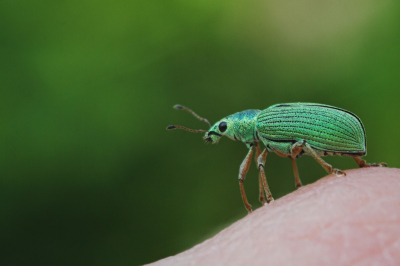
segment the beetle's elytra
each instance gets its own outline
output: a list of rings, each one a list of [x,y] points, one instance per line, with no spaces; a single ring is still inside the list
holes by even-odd
[[[246,110],[226,117],[211,126],[207,119],[202,118],[186,107],[175,104],[174,108],[186,110],[199,119],[206,122],[210,127],[209,131],[201,130],[194,130],[179,126],[167,126],[169,130],[177,128],[193,132],[206,132],[204,139],[208,142],[217,143],[223,135],[233,140],[243,141],[250,150],[240,166],[239,175],[239,181],[242,198],[245,206],[249,213],[252,211],[245,194],[243,183],[249,168],[254,148],[257,152],[255,157],[259,171],[260,201],[264,204],[273,201],[265,176],[264,166],[266,157],[269,152],[273,152],[282,157],[287,157],[291,159],[295,177],[296,187],[302,186],[299,176],[295,160],[303,155],[310,155],[316,159],[328,173],[333,173],[339,176],[347,175],[342,170],[335,169],[320,157],[328,155],[351,156],[360,167],[384,167],[387,163],[369,164],[359,157],[366,155],[366,134],[361,120],[354,114],[343,109],[327,105],[311,103],[289,103],[273,105],[264,110]],[[259,141],[265,145],[265,149],[261,152]]]

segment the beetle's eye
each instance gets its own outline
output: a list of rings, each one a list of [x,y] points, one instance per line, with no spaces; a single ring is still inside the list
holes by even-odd
[[[227,128],[227,123],[225,122],[221,122],[219,125],[219,131],[221,132],[225,132]]]

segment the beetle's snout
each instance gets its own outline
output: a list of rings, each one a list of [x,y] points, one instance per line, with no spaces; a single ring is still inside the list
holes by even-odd
[[[207,143],[208,142],[212,143],[213,141],[212,137],[211,136],[213,135],[210,135],[210,132],[207,132],[204,137],[204,139]]]
[[[213,144],[218,142],[220,138],[222,135],[219,134],[214,131],[211,130],[207,132],[204,137],[204,140],[207,142],[213,143]]]

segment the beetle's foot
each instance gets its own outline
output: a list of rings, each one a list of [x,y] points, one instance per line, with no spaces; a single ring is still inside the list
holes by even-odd
[[[295,186],[297,187],[295,188],[301,188],[302,186],[302,184],[301,183],[297,183]]]
[[[274,201],[273,197],[269,197],[271,198],[267,198],[267,203],[273,202]]]
[[[252,211],[251,206],[251,205],[247,203],[246,205],[245,203],[245,207],[247,210],[249,215]]]
[[[375,164],[371,164],[371,167],[387,167],[387,164],[383,162],[381,163]]]
[[[345,172],[338,169],[333,169],[332,172],[334,174],[338,177],[342,177],[347,175],[346,174]]]
[[[381,163],[367,163],[361,167],[364,167],[362,168],[367,167],[387,167],[387,164],[383,162]]]

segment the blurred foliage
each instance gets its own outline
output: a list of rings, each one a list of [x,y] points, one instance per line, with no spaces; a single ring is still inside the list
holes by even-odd
[[[285,102],[318,102],[336,106],[355,112],[364,122],[368,138],[368,162],[387,162],[390,167],[400,167],[396,152],[400,145],[398,116],[400,112],[400,30],[399,3],[395,1],[360,1],[342,2],[309,0],[305,1],[112,1],[46,1],[24,2],[6,0],[0,2],[0,94],[1,122],[0,235],[0,265],[136,265],[150,262],[178,253],[206,239],[246,214],[240,195],[237,178],[239,166],[247,152],[245,145],[223,138],[219,145],[204,145],[202,136],[182,131],[167,132],[164,127],[172,123],[194,128],[207,127],[187,113],[171,109],[174,104],[187,105],[212,123],[227,115],[247,109],[264,109],[273,104]],[[266,162],[267,176],[274,197],[279,198],[295,190],[291,162],[270,153]],[[327,174],[312,158],[305,156],[297,161],[303,185],[313,182]],[[244,186],[253,209],[259,208],[257,172],[253,163]],[[356,168],[352,158],[328,157],[327,161],[342,169]]]

